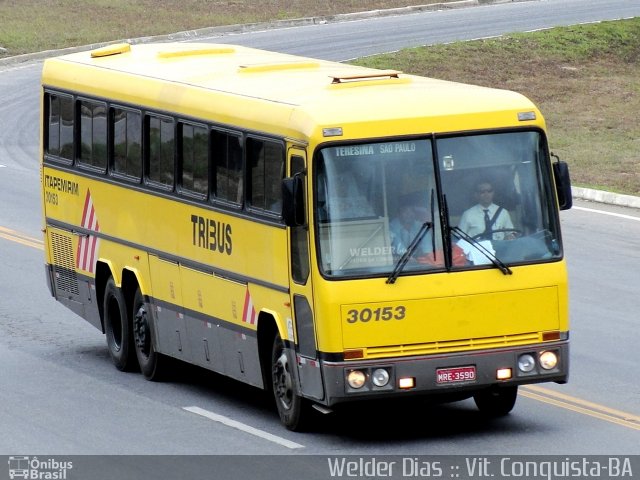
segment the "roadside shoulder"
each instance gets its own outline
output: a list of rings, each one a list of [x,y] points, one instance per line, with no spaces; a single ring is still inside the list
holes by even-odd
[[[640,209],[640,197],[633,196],[598,190],[579,187],[572,187],[573,197],[579,199],[595,202],[632,208],[636,208]]]

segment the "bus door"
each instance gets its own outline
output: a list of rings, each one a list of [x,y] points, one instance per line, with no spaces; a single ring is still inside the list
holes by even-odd
[[[313,299],[312,286],[310,278],[309,235],[308,221],[304,225],[290,227],[289,242],[291,304],[296,335],[296,362],[301,392],[305,395],[320,400],[324,399],[324,393],[320,365],[317,352],[316,333],[313,307]],[[303,149],[292,147],[288,152],[289,176],[304,175],[306,185],[306,153]],[[308,198],[305,191],[305,204]],[[308,211],[305,205],[305,212]]]

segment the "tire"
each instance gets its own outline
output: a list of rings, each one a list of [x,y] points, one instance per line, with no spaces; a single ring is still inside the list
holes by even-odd
[[[137,366],[136,358],[133,352],[133,347],[132,330],[127,311],[125,298],[120,288],[117,287],[111,276],[106,283],[103,301],[104,322],[108,349],[113,362],[117,369],[121,371],[133,371]]]
[[[491,417],[499,417],[504,416],[511,412],[515,404],[517,397],[518,386],[513,386],[509,387],[488,389],[474,394],[474,400],[479,410],[484,414]]]
[[[307,429],[311,423],[312,412],[310,403],[305,399],[299,396],[296,392],[294,375],[291,369],[292,367],[289,361],[280,335],[276,333],[273,344],[271,360],[271,380],[272,388],[276,405],[281,421],[286,428],[293,431],[302,431]]]
[[[151,315],[148,310],[148,306],[144,303],[144,298],[139,287],[138,287],[134,296],[132,304],[132,322],[133,340],[136,357],[142,374],[149,380],[158,381],[165,377],[166,371],[166,358],[155,350],[150,324],[151,320]]]

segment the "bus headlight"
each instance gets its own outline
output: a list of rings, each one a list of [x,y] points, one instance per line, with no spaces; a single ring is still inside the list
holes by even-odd
[[[362,388],[366,381],[366,375],[363,371],[357,370],[351,370],[347,375],[347,381],[350,387],[354,389],[358,389]]]
[[[539,358],[541,367],[546,370],[550,370],[555,368],[557,366],[558,360],[557,354],[553,351],[546,351],[541,353]]]
[[[390,376],[387,370],[382,368],[380,368],[373,371],[372,377],[372,381],[374,385],[378,387],[382,387],[386,386],[389,382]]]
[[[535,367],[535,360],[532,354],[522,354],[518,359],[518,367],[521,372],[528,373],[532,371]]]

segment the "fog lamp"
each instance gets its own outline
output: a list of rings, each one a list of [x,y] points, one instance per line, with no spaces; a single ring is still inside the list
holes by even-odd
[[[510,368],[502,368],[497,370],[496,374],[496,378],[499,380],[507,380],[511,378],[512,378],[512,369]]]
[[[552,351],[545,351],[540,354],[540,364],[545,370],[549,370],[553,369],[557,366],[558,360],[557,354]]]
[[[347,375],[347,381],[350,387],[354,389],[358,389],[362,388],[366,381],[366,374],[359,370],[351,370]]]
[[[390,376],[386,369],[379,368],[373,371],[372,377],[372,381],[374,385],[378,387],[382,387],[386,386],[389,382]]]
[[[399,379],[398,383],[398,387],[401,389],[410,389],[415,387],[415,378],[413,377],[404,377]]]
[[[530,354],[522,354],[518,359],[518,366],[519,370],[525,373],[531,372],[535,367],[535,361],[534,357]]]

